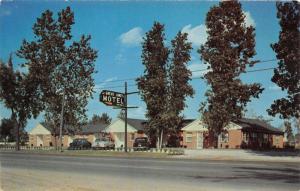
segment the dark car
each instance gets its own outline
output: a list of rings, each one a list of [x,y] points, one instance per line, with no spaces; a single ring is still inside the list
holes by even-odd
[[[79,139],[74,139],[72,143],[71,142],[68,149],[71,150],[78,150],[87,149],[91,149],[91,143],[85,139],[83,138],[77,138]]]
[[[134,151],[139,150],[148,150],[150,148],[150,144],[148,138],[146,137],[139,137],[141,138],[136,138],[133,144],[133,149]]]

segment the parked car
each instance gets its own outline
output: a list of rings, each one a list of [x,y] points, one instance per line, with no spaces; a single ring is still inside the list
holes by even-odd
[[[106,137],[102,137],[104,138],[97,139],[93,142],[92,147],[92,149],[114,149],[115,147],[115,145],[113,141],[111,141],[111,139]]]
[[[85,139],[83,138],[76,138],[78,139],[74,139],[72,143],[71,142],[68,149],[71,150],[78,150],[87,149],[91,149],[91,143]]]
[[[141,137],[139,138],[135,138],[135,140],[133,144],[133,149],[134,151],[139,150],[149,150],[150,146],[150,143],[147,137]]]

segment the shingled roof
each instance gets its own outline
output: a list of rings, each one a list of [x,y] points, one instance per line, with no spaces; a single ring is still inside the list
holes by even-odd
[[[278,134],[283,135],[284,133],[283,131],[277,128],[272,127],[271,125],[266,122],[262,121],[263,120],[255,119],[243,118],[233,122],[243,127],[242,128],[242,130],[247,131],[254,131],[267,133]]]
[[[79,133],[85,134],[98,133],[102,132],[109,124],[101,123],[97,123],[99,124],[90,124],[83,126],[80,132]]]
[[[102,123],[98,123],[96,124],[88,124],[81,127],[81,128],[77,130],[76,134],[88,134],[99,133],[103,131],[109,124]],[[46,123],[41,123],[45,128],[51,132],[54,130],[52,129],[51,129],[50,125]],[[69,134],[64,131],[63,130],[63,134]],[[65,127],[67,126],[69,125],[65,125]]]
[[[147,126],[147,120],[141,119],[139,119],[127,118],[127,123],[139,131],[144,131],[145,129],[146,124]]]

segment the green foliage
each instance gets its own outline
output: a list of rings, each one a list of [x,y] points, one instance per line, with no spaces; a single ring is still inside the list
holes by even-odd
[[[285,121],[284,124],[285,129],[284,132],[286,135],[287,141],[290,146],[294,141],[294,136],[292,128],[291,123],[287,121]]]
[[[110,124],[112,119],[111,119],[107,113],[102,113],[102,114],[101,116],[94,114],[92,118],[89,122],[91,124],[97,124],[101,123]]]
[[[191,71],[187,69],[186,65],[190,60],[191,43],[187,42],[187,34],[185,33],[178,32],[175,38],[171,41],[172,47],[171,54],[172,52],[172,57],[171,62],[168,69],[169,75],[169,91],[168,93],[170,97],[168,102],[169,106],[168,107],[169,111],[167,112],[169,117],[170,129],[174,127],[178,127],[182,120],[184,116],[180,116],[181,113],[187,105],[185,104],[186,96],[193,96],[194,92],[193,88],[189,83],[192,75]],[[174,129],[177,130],[179,129]]]
[[[149,120],[149,135],[153,135],[157,138],[158,146],[160,149],[165,134],[168,132],[175,132],[183,117],[179,115],[186,105],[184,103],[186,96],[192,96],[194,92],[192,88],[188,83],[191,78],[191,72],[186,67],[187,62],[190,61],[190,56],[191,44],[187,42],[187,34],[182,34],[180,31],[171,43],[173,47],[170,49],[164,45],[165,38],[164,29],[164,25],[157,22],[155,22],[151,30],[147,32],[143,42],[142,61],[145,68],[144,75],[137,79],[138,87],[141,92],[141,97],[146,103],[147,107],[147,111],[146,115]],[[169,56],[173,56],[170,59]]]
[[[223,1],[217,6],[212,7],[207,14],[206,21],[208,36],[207,42],[198,50],[204,63],[208,65],[209,72],[204,76],[210,88],[206,93],[207,103],[203,103],[200,109],[203,115],[203,119],[212,133],[217,135],[221,133],[224,127],[231,121],[242,117],[242,113],[248,103],[252,97],[258,98],[259,94],[263,91],[260,84],[244,84],[239,77],[241,73],[244,73],[247,66],[252,66],[257,61],[252,61],[250,60],[256,53],[254,49],[255,45],[255,35],[253,26],[246,27],[245,22],[245,16],[242,11],[241,4],[236,1]]]
[[[5,118],[1,120],[0,125],[0,140],[6,142],[14,142],[17,140],[16,133],[16,129],[14,120],[10,119],[7,119]],[[19,133],[20,135],[20,140],[21,144],[23,144],[27,141],[28,137],[27,132],[22,128]]]
[[[278,9],[277,16],[281,29],[279,36],[279,40],[277,43],[271,44],[272,49],[275,51],[277,59],[279,60],[278,64],[278,68],[274,69],[274,74],[272,78],[272,82],[276,83],[283,90],[287,90],[287,97],[275,100],[271,107],[267,110],[270,115],[274,116],[278,113],[280,117],[285,119],[293,117],[300,118],[300,64],[299,60],[300,56],[300,30],[299,32],[300,24],[300,6],[298,2],[294,1],[292,2],[280,2],[276,4]]]
[[[86,106],[88,102],[88,98],[92,97],[94,82],[92,75],[94,72],[94,63],[97,57],[97,52],[90,47],[91,36],[82,35],[78,41],[71,41],[72,37],[71,30],[74,23],[74,15],[69,6],[58,13],[58,18],[55,19],[52,12],[48,10],[43,13],[33,26],[34,40],[30,42],[24,40],[17,54],[18,56],[26,61],[24,64],[29,70],[31,80],[36,83],[37,90],[41,95],[41,99],[44,103],[45,117],[46,121],[50,121],[53,126],[52,134],[57,135],[61,114],[62,100],[65,99],[64,123],[69,125],[66,127],[75,127],[87,121],[86,110]],[[66,129],[67,132],[73,133],[76,129]],[[64,91],[66,97],[62,97]]]
[[[15,138],[17,142],[16,149],[19,150],[19,135],[20,131],[23,132],[28,119],[32,117],[36,117],[42,109],[42,104],[39,98],[40,96],[39,92],[36,89],[36,82],[29,77],[33,74],[30,73],[26,74],[14,70],[13,65],[12,58],[11,54],[9,60],[7,64],[0,62],[0,101],[4,103],[5,107],[11,110],[11,120],[14,124],[13,125],[16,130]]]
[[[137,79],[138,85],[139,91],[140,89],[142,99],[145,101],[147,107],[147,111],[146,115],[149,120],[149,127],[153,128],[159,138],[164,128],[165,120],[167,109],[167,104],[168,100],[167,93],[167,68],[166,70],[168,59],[169,51],[167,47],[166,48],[164,43],[165,37],[164,30],[164,26],[156,22],[150,31],[146,33],[146,37],[144,37],[143,47],[142,54],[142,62],[145,67],[144,76]]]

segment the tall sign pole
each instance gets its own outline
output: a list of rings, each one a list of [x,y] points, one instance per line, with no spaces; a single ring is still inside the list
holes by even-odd
[[[125,114],[125,136],[124,134],[125,138],[125,146],[124,148],[126,153],[127,151],[127,82],[125,82],[125,91],[124,102],[125,108],[124,106]]]
[[[114,106],[115,109],[120,109],[124,110],[125,117],[124,122],[125,120],[125,125],[124,144],[124,151],[127,152],[127,111],[128,109],[139,108],[135,106],[132,106],[128,107],[127,98],[128,95],[133,94],[140,93],[138,92],[127,92],[127,82],[125,82],[125,91],[124,93],[116,92],[108,90],[103,90],[100,94],[100,102],[103,102],[105,105],[110,106]]]

